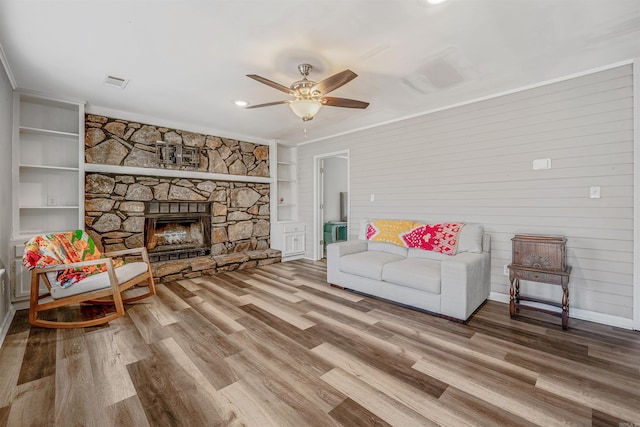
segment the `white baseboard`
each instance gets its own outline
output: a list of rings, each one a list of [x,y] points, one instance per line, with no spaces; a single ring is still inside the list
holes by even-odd
[[[16,307],[13,305],[11,305],[8,312],[3,320],[1,329],[0,330],[0,348],[1,348],[9,328],[14,317],[16,312]]]
[[[570,317],[573,318],[594,322],[616,327],[633,330],[633,320],[621,317],[571,307],[570,310]],[[501,302],[505,303],[509,303],[509,296],[510,295],[496,292],[491,292],[489,296],[489,300]]]

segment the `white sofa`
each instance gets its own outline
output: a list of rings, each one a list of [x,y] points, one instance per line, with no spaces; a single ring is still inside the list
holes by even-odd
[[[367,241],[365,237],[366,228],[370,221],[362,221],[358,240],[334,243],[327,246],[327,281],[331,284],[424,310],[461,321],[466,321],[489,296],[490,288],[490,236],[485,234],[482,226],[477,224],[465,224],[460,231],[457,252],[452,256],[425,250],[398,246],[388,243]]]

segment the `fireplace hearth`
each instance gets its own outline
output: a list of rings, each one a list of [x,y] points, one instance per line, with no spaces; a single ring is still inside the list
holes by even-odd
[[[151,262],[182,259],[209,255],[211,251],[211,204],[206,202],[154,202],[145,202],[145,217],[144,240]]]

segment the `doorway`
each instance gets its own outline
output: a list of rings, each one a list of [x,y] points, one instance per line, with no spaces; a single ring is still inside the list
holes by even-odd
[[[325,257],[325,244],[348,239],[348,222],[350,214],[349,180],[350,168],[349,150],[315,156],[314,160],[314,247],[314,259],[319,260]]]

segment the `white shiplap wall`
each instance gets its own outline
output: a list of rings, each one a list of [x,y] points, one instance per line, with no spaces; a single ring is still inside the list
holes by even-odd
[[[587,75],[304,145],[298,146],[300,219],[307,224],[307,256],[312,255],[313,195],[313,156],[345,149],[350,149],[351,237],[355,236],[360,218],[406,218],[433,222],[457,221],[482,223],[492,238],[491,289],[497,293],[508,294],[508,279],[503,274],[503,265],[511,263],[511,237],[517,233],[565,235],[568,239],[567,263],[573,267],[570,284],[570,307],[625,319],[632,319],[633,281],[633,105],[632,68],[630,64]],[[560,288],[548,285],[523,284],[523,293],[560,299]],[[552,158],[551,170],[532,171],[532,160]],[[590,186],[600,186],[602,198],[589,199]],[[369,194],[375,194],[375,202],[369,203]]]

